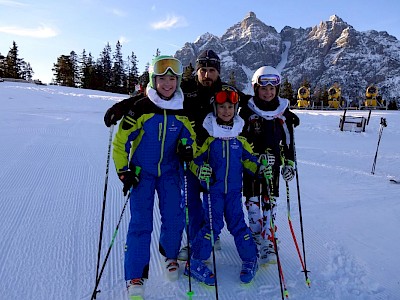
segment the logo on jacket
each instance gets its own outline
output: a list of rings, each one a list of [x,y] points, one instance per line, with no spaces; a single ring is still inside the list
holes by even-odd
[[[254,114],[250,116],[249,121],[251,129],[249,130],[255,134],[260,134],[261,132],[261,123],[262,119],[258,115]]]
[[[178,128],[175,124],[173,120],[172,123],[168,128],[168,131],[171,132],[175,132],[179,129]]]

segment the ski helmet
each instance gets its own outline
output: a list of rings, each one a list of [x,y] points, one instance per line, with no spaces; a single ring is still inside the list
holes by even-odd
[[[149,74],[149,84],[151,88],[155,89],[156,86],[155,81],[155,77],[167,74],[175,75],[177,78],[177,90],[180,89],[180,85],[182,80],[183,68],[182,63],[177,59],[172,56],[161,55],[163,56],[158,56],[154,58],[148,70]]]
[[[276,94],[278,97],[282,79],[281,75],[278,71],[278,70],[270,66],[263,66],[256,70],[257,71],[253,74],[252,81],[252,85],[254,93],[256,94],[256,89],[260,86],[264,86],[271,85],[276,87]]]
[[[236,88],[232,86],[227,84],[223,84],[221,87],[221,90],[217,91],[211,99],[211,103],[213,106],[213,110],[214,116],[217,116],[217,106],[218,104],[222,104],[226,102],[230,102],[234,105],[235,117],[237,114],[239,105],[240,97]]]

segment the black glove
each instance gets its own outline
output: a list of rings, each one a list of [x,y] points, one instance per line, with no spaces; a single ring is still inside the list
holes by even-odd
[[[298,116],[292,112],[292,123],[294,127],[296,127],[300,124],[300,120]]]
[[[104,122],[107,127],[109,127],[112,125],[116,125],[119,120],[124,116],[125,112],[125,105],[120,102],[115,104],[107,110],[104,116]]]
[[[181,160],[187,162],[189,162],[193,160],[193,149],[191,145],[184,145],[181,141],[178,146],[178,154]]]
[[[123,191],[125,197],[132,186],[133,188],[137,186],[138,185],[140,180],[139,176],[139,172],[137,171],[136,171],[129,170],[124,172],[118,173],[119,178],[123,183]]]

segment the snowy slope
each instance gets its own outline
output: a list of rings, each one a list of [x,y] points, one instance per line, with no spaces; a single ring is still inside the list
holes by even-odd
[[[110,129],[102,124],[105,109],[126,96],[79,89],[4,82],[0,84],[0,201],[1,205],[0,216],[0,281],[1,299],[66,299],[90,299],[95,281],[98,240]],[[400,177],[400,113],[396,111],[373,111],[365,133],[340,132],[338,126],[341,112],[328,111],[298,111],[302,124],[295,130],[305,239],[307,267],[310,272],[311,288],[306,287],[300,263],[288,228],[284,181],[282,185],[277,224],[280,240],[280,254],[290,299],[397,299],[400,291],[398,271],[400,264],[400,246],[398,230],[400,223],[399,185],[389,183],[388,176]],[[231,236],[224,230],[222,234],[222,250],[216,253],[220,299],[281,299],[276,264],[261,268],[251,286],[239,285],[240,262]],[[160,224],[156,208],[150,274],[145,299],[187,299],[188,281],[183,275],[178,282],[170,283],[164,279],[157,244]],[[123,249],[129,215],[127,210],[124,216],[101,281],[99,299],[125,299],[123,272]],[[103,258],[109,245],[125,201],[111,161],[104,231]],[[301,243],[296,185],[295,181],[290,183],[291,201],[291,216],[299,243]],[[215,299],[215,289],[192,282],[193,299]],[[380,117],[386,117],[388,126],[384,129],[379,149],[375,175],[370,174],[377,145]],[[367,115],[362,111],[351,114]]]

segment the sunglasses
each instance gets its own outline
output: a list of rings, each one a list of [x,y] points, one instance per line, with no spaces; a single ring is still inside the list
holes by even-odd
[[[257,84],[258,84],[261,86],[265,86],[269,85],[276,86],[280,84],[280,76],[279,76],[275,74],[264,74],[266,75],[261,75],[259,76]]]
[[[183,73],[183,68],[181,63],[178,59],[172,58],[166,58],[168,59],[164,59],[157,61],[153,66],[149,66],[153,68],[152,72],[156,75],[163,75],[168,72],[168,70],[172,71],[175,75],[182,75]],[[149,68],[149,72],[151,73],[151,71]]]
[[[225,102],[229,102],[233,104],[235,104],[239,102],[239,96],[237,92],[233,91],[229,91],[223,90],[225,91],[220,91],[215,94],[214,98],[216,103],[220,104],[224,104]]]

